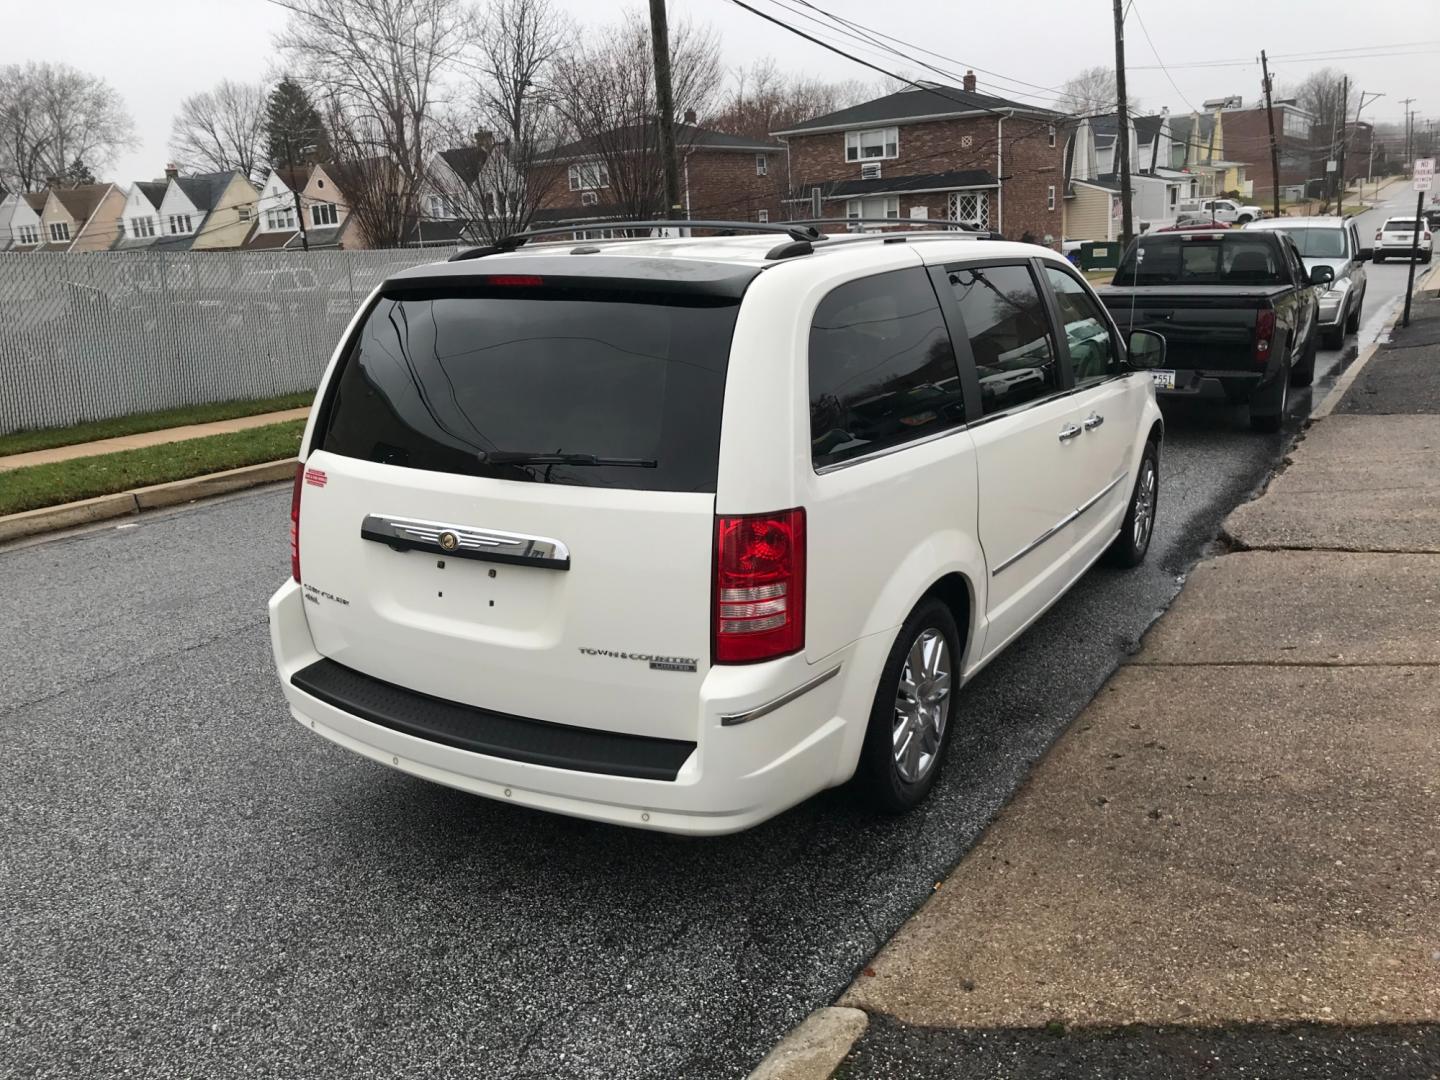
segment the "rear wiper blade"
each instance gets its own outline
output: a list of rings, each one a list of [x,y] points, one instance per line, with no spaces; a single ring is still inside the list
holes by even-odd
[[[497,451],[479,451],[477,457],[482,464],[503,465],[509,464],[522,465],[553,465],[557,464],[585,466],[656,468],[659,463],[653,459],[607,457],[584,453]]]

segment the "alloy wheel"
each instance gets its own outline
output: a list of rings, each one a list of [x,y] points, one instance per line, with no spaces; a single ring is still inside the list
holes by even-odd
[[[1133,544],[1136,552],[1145,552],[1153,526],[1157,489],[1157,473],[1154,462],[1148,456],[1143,460],[1141,475],[1137,486],[1133,519]]]
[[[917,783],[929,773],[935,764],[949,718],[952,681],[951,655],[945,636],[935,627],[927,627],[921,631],[911,646],[902,671],[895,703],[892,731],[892,749],[894,765],[900,778],[907,783]]]

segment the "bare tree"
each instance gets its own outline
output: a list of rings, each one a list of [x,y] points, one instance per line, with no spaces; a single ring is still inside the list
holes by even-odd
[[[1094,66],[1083,70],[1063,83],[1054,107],[1059,111],[1078,116],[1102,115],[1115,112],[1118,106],[1118,92],[1114,68],[1102,66]],[[1141,108],[1139,100],[1130,96],[1127,105],[1132,114],[1137,113]]]
[[[372,247],[404,243],[418,216],[418,201],[432,149],[434,112],[443,79],[468,42],[473,26],[460,0],[295,0],[287,28],[276,39],[296,73],[320,94],[328,112],[338,172],[349,178],[345,194],[351,211],[376,220],[365,230]],[[382,205],[362,206],[359,200],[377,198]]]
[[[816,117],[857,104],[871,96],[870,88],[858,80],[830,82],[798,75],[790,76],[784,73],[773,58],[767,57],[754,62],[749,68],[738,68],[731,74],[731,86],[718,111],[706,125],[723,132],[755,138],[766,138],[773,132],[786,129]]]
[[[491,0],[484,11],[472,61],[466,68],[473,73],[464,105],[448,119],[449,146],[431,167],[430,184],[444,199],[451,215],[465,220],[487,241],[524,230],[565,172],[546,152],[565,139],[564,123],[554,99],[553,78],[556,64],[576,35],[573,23],[548,0]]]
[[[257,180],[265,164],[264,148],[266,124],[265,91],[261,85],[223,80],[213,89],[185,98],[173,122],[170,149],[175,161],[183,170],[200,172],[238,170],[252,180]]]
[[[134,125],[118,94],[104,80],[62,64],[32,63],[0,67],[0,177],[21,190],[39,189],[52,177],[63,177],[79,161],[87,171],[101,172],[113,164],[118,152],[134,144]]]
[[[586,183],[602,180],[603,197],[619,217],[637,221],[656,217],[664,203],[663,173],[658,136],[658,119],[649,22],[632,10],[617,23],[593,34],[590,42],[579,45],[556,69],[556,105],[577,141],[564,152],[549,156],[550,162],[586,170]],[[710,28],[684,22],[671,25],[672,88],[676,115],[705,114],[716,100],[724,78],[717,37]],[[694,126],[677,124],[676,149],[682,156],[694,142]]]

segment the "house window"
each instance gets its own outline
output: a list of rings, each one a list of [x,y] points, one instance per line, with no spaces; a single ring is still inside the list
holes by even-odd
[[[846,206],[846,218],[876,218],[899,219],[899,196],[889,196],[848,200]]]
[[[580,201],[582,206],[594,206],[598,204],[598,194],[594,191],[581,191]]]
[[[70,227],[68,222],[61,221],[49,223],[49,234],[51,242],[57,242],[68,241],[70,238]]]
[[[1301,139],[1308,139],[1311,131],[1311,122],[1309,118],[1287,108],[1284,112],[1283,127],[1283,133],[1288,136],[1292,136]]]
[[[982,192],[952,192],[948,199],[948,214],[949,218],[987,229],[990,224],[987,193]]]
[[[898,157],[898,127],[883,128],[846,132],[845,137],[846,161],[860,161],[876,159],[889,159]]]
[[[760,223],[768,223],[770,219],[768,209],[762,209],[757,212],[757,221]]]
[[[34,245],[40,243],[40,231],[38,225],[21,225],[18,229],[18,238],[17,243],[24,245]]]
[[[1053,148],[1056,146],[1056,128],[1053,124],[1048,126],[1047,131],[1047,143],[1048,147]]]
[[[428,210],[428,216],[435,219],[441,219],[450,217],[448,201],[443,195],[433,194],[428,196],[427,202]]]
[[[608,167],[602,161],[572,165],[568,169],[569,190],[574,191],[609,187]]]
[[[249,222],[252,218],[252,211],[248,206],[237,207],[237,217],[239,222]]]
[[[757,176],[766,176],[768,171],[768,160],[766,154],[761,153],[755,155],[755,168]]]
[[[337,222],[337,214],[336,205],[329,203],[315,203],[311,207],[312,224],[317,227],[334,226]]]
[[[293,230],[295,226],[295,215],[292,207],[267,209],[265,216],[265,222],[267,230]]]
[[[1056,207],[1056,188],[1053,186],[1047,186],[1047,210],[1053,211]]]
[[[192,217],[188,214],[173,214],[168,217],[168,233],[172,235],[189,234],[192,230]]]

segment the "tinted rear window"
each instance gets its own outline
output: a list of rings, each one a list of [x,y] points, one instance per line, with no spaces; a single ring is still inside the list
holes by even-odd
[[[1280,285],[1290,282],[1279,243],[1261,234],[1237,234],[1224,236],[1181,236],[1159,237],[1139,243],[1128,251],[1113,279],[1113,284],[1119,286],[1224,285]]]
[[[1301,256],[1305,258],[1343,258],[1346,254],[1346,233],[1344,229],[1334,228],[1307,227],[1279,229],[1294,241]]]
[[[334,453],[402,467],[524,481],[667,491],[715,491],[725,373],[739,300],[589,290],[467,288],[382,295],[365,320],[334,382],[319,447]],[[655,467],[509,464],[481,463],[482,451],[582,454],[654,461]]]

